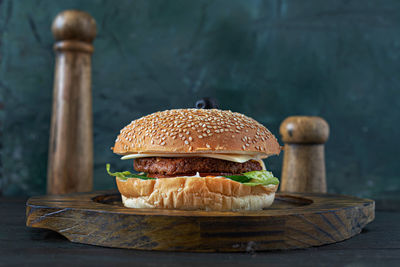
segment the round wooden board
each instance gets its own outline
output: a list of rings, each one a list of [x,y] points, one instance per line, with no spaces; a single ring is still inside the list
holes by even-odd
[[[286,193],[278,193],[274,203],[270,208],[259,211],[232,212],[196,211],[145,209],[130,209],[122,206],[119,194],[114,191],[101,191],[103,192],[81,193],[65,195],[32,197],[27,201],[26,216],[26,226],[33,227],[51,229],[61,234],[73,242],[103,246],[147,250],[212,252],[219,251],[254,251],[303,248],[333,243],[347,239],[361,232],[363,227],[374,219],[374,201],[348,196],[326,194]]]

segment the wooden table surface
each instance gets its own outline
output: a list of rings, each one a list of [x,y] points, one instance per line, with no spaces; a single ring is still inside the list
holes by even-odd
[[[25,227],[25,205],[26,199],[18,198],[0,198],[0,266],[41,266],[51,264],[57,266],[117,266],[121,265],[144,266],[174,266],[178,265],[189,266],[230,266],[234,265],[253,266],[260,266],[269,263],[275,266],[283,265],[304,266],[318,266],[322,265],[335,266],[351,265],[356,266],[400,266],[400,212],[377,210],[375,221],[367,225],[361,234],[349,240],[331,245],[301,250],[254,253],[207,253],[157,252],[107,248],[71,243],[58,234],[47,230],[37,229],[32,229]]]

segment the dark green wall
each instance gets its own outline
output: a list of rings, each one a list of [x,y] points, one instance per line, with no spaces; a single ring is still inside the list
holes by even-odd
[[[4,136],[2,157],[4,164],[0,190],[4,195],[22,195],[43,194],[45,189],[49,124],[50,120],[54,56],[52,50],[53,39],[50,30],[51,21],[58,12],[72,8],[84,10],[93,15],[99,25],[93,58],[93,81],[95,160],[95,190],[114,187],[113,179],[105,175],[104,164],[110,161],[116,169],[129,167],[129,161],[122,162],[109,151],[120,128],[132,120],[155,111],[173,108],[191,107],[198,98],[205,96],[217,97],[223,108],[244,113],[260,121],[277,135],[280,122],[287,116],[297,114],[320,115],[330,123],[331,137],[326,146],[326,157],[329,191],[386,200],[400,199],[399,159],[400,79],[400,2],[395,0],[377,1],[362,0],[356,1],[286,1],[282,0],[236,1],[51,1],[2,1],[0,5],[1,62],[0,87],[5,109],[2,115]],[[282,156],[267,160],[268,167],[279,175],[282,160]]]

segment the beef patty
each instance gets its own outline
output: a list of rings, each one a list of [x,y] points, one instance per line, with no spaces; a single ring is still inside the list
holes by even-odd
[[[139,158],[134,160],[134,170],[141,172],[145,172],[151,174],[158,174],[167,176],[186,175],[193,175],[197,173],[206,173],[210,175],[219,175],[240,174],[245,172],[263,170],[259,162],[252,160],[242,163],[238,163],[219,159],[200,157],[174,157],[170,158],[158,157],[148,157],[146,158]]]

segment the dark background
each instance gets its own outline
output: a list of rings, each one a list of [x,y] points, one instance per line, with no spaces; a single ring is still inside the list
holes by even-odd
[[[53,18],[62,10],[74,8],[89,12],[97,21],[98,30],[93,57],[93,90],[95,189],[115,188],[114,181],[105,172],[105,164],[110,161],[115,169],[128,169],[131,162],[121,160],[109,150],[121,128],[134,119],[146,114],[165,109],[193,107],[196,100],[205,96],[217,97],[223,108],[243,113],[261,122],[279,137],[278,128],[283,119],[290,115],[319,115],[327,120],[331,128],[331,135],[326,147],[326,160],[329,192],[340,193],[373,198],[384,203],[400,201],[399,125],[400,113],[400,2],[395,0],[321,1],[248,0],[236,1],[211,0],[187,1],[0,1],[0,61],[0,99],[4,106],[0,114],[3,147],[1,157],[3,163],[0,181],[0,195],[33,195],[45,193],[47,159],[54,62],[52,47],[54,42],[50,29]],[[279,177],[283,155],[266,160],[267,167]]]

